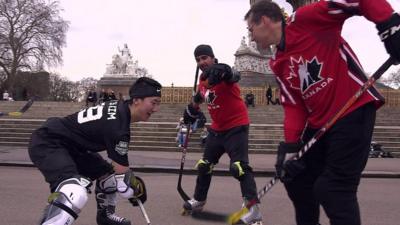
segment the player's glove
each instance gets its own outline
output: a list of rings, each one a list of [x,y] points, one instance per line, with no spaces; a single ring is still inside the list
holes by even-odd
[[[199,116],[199,111],[200,109],[195,107],[191,104],[188,104],[184,111],[183,116],[185,125],[186,124],[193,124]]]
[[[193,102],[197,104],[200,104],[204,102],[204,98],[200,92],[198,91],[193,97]]]
[[[232,70],[232,76],[228,79],[225,80],[230,83],[235,83],[240,81],[241,77],[241,76],[240,72],[236,70],[233,67]]]
[[[129,200],[133,206],[138,206],[137,200],[140,200],[143,204],[147,199],[147,193],[144,181],[140,177],[136,176],[132,176],[135,178],[131,179],[131,184],[134,188],[134,193],[133,198],[129,198]]]
[[[220,63],[218,64],[214,64],[206,69],[204,72],[205,76],[208,80],[208,84],[211,86],[215,85],[219,83],[224,80],[230,80],[232,77],[233,76],[231,67],[229,65]]]
[[[138,180],[134,175],[132,170],[129,170],[123,174],[115,174],[114,176],[116,181],[117,187],[117,191],[120,193],[121,197],[126,198],[128,199],[133,197],[137,197],[143,194],[144,186],[143,188],[143,183]]]
[[[392,58],[394,58],[399,64],[400,60],[400,15],[396,13],[395,12],[388,20],[378,24],[376,26],[379,32],[378,33],[380,37],[380,38],[384,43],[386,50]]]
[[[276,173],[277,177],[284,183],[287,183],[293,180],[293,178],[297,176],[299,174],[305,169],[305,165],[303,161],[301,159],[299,160],[294,160],[293,157],[295,157],[299,151],[302,146],[301,142],[294,143],[290,143],[280,142],[278,148],[276,164],[275,163]]]

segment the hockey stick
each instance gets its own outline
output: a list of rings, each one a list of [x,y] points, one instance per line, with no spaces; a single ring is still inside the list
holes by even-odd
[[[177,188],[178,192],[184,201],[188,201],[190,198],[185,192],[182,187],[181,182],[182,184],[182,178],[184,165],[187,151],[187,147],[189,139],[190,131],[190,124],[188,124],[187,131],[187,132],[183,146],[181,161],[179,173],[178,180]]]
[[[140,199],[136,199],[137,202],[144,217],[146,221],[147,225],[151,225],[151,223],[148,216],[146,211],[141,200]]]
[[[30,98],[27,102],[22,108],[17,111],[11,112],[6,113],[0,112],[0,117],[5,115],[17,117],[20,116],[30,108],[34,102],[35,98],[36,97],[31,97],[33,98]]]
[[[331,128],[338,119],[358,100],[360,96],[378,80],[387,69],[396,62],[393,58],[388,58],[378,69],[360,88],[345,104],[323,127],[319,129],[307,143],[299,150],[298,154],[288,160],[292,159],[296,160],[302,157],[321,137],[327,130]],[[242,216],[248,212],[251,207],[257,203],[255,199],[247,203],[245,207],[238,211],[231,214],[228,218],[227,222],[230,224],[234,224],[238,222]],[[268,182],[258,193],[258,199],[261,199],[275,184],[279,178],[276,176]]]
[[[195,95],[197,90],[196,91],[197,87],[198,77],[199,73],[199,69],[200,69],[198,65],[196,68],[195,76],[194,85],[193,92],[193,96]]]
[[[185,139],[183,146],[181,161],[179,173],[177,186],[177,190],[180,195],[184,201],[188,201],[190,198],[185,192],[182,187],[182,178],[184,165],[186,157],[188,143],[189,141],[190,131],[191,127],[189,122],[187,129],[187,131]],[[197,81],[199,73],[199,66],[196,67],[194,86],[193,89],[193,97],[196,93],[197,85]]]

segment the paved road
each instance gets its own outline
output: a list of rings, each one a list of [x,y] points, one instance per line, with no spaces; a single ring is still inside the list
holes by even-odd
[[[0,167],[1,183],[0,188],[0,225],[35,225],[48,197],[48,188],[41,175],[35,168],[13,167]],[[146,182],[149,194],[149,198],[145,205],[153,225],[199,225],[224,224],[220,223],[198,220],[188,216],[184,217],[180,215],[182,201],[176,191],[177,175],[160,173],[138,173]],[[359,191],[360,206],[364,225],[392,225],[399,224],[400,214],[400,195],[396,194],[400,185],[400,179],[385,179],[363,178]],[[238,209],[241,203],[239,185],[232,177],[214,177],[206,209],[213,211],[228,213]],[[264,225],[293,225],[293,210],[281,184],[277,184],[265,197],[262,201],[262,212],[264,216]],[[95,225],[95,203],[93,194],[91,194],[89,202],[74,225]],[[129,217],[137,225],[146,224],[138,208],[133,208],[128,202],[121,200],[118,210],[120,214]],[[183,181],[184,187],[190,194],[193,189],[195,177],[187,174]],[[259,186],[271,178],[257,177],[256,180]],[[326,217],[322,215],[321,221],[324,225],[328,224]]]
[[[136,171],[147,172],[177,173],[178,172],[182,155],[181,151],[173,152],[147,151],[130,151],[128,153],[131,165]],[[382,178],[400,178],[400,158],[370,158],[363,173],[363,177]],[[4,146],[0,146],[0,166],[10,165],[13,166],[33,166],[28,154],[26,147]],[[250,154],[249,156],[251,165],[256,176],[272,176],[275,172],[274,164],[276,159],[274,154]],[[189,151],[186,156],[185,169],[186,173],[196,174],[198,172],[193,168],[199,158],[201,158],[202,153],[194,153]],[[214,169],[215,172],[219,174],[230,175],[229,170],[229,160],[228,155],[224,154]],[[100,153],[105,157],[105,152]]]

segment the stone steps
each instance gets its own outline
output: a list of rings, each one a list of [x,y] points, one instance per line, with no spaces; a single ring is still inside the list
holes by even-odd
[[[171,151],[180,151],[175,140],[176,132],[175,123],[171,122],[167,123],[158,123],[146,122],[144,123],[138,123],[132,126],[131,149],[136,150]],[[44,120],[12,120],[0,119],[0,145],[4,145],[27,146],[30,136],[30,132],[44,122]],[[267,153],[275,152],[278,144],[283,138],[282,126],[274,124],[264,125],[256,124],[250,126],[249,145],[249,151],[260,153],[262,152]],[[388,136],[391,134],[396,135],[400,133],[400,128],[388,127],[376,127],[373,139],[384,146],[384,149],[400,154],[400,143],[398,136]],[[202,151],[200,145],[199,132],[192,134],[189,144],[190,151]]]
[[[175,139],[177,122],[186,104],[161,104],[161,111],[153,115],[149,122],[142,122],[131,125],[132,136],[130,150],[169,151],[182,151],[177,146]],[[83,107],[82,103],[58,102],[35,102],[33,106],[19,118],[4,116],[0,118],[0,145],[23,146],[27,146],[32,131],[40,126],[44,122],[46,118],[53,116],[64,116],[79,110]],[[281,106],[260,106],[248,109],[251,122],[249,137],[249,150],[253,153],[272,153],[276,152],[277,145],[283,139],[282,122],[283,118]],[[400,156],[400,108],[389,108],[384,107],[378,111],[373,140],[383,145],[384,149]],[[18,110],[26,102],[0,102],[0,111],[5,112]],[[188,151],[202,151],[200,144],[199,133],[201,132],[192,133],[189,144]],[[202,107],[206,115],[208,122],[210,122],[206,107]]]
[[[27,112],[23,114],[20,118],[40,118],[44,119],[53,116],[65,116],[79,110],[85,106],[81,103],[61,102],[42,102],[36,101]],[[262,105],[255,108],[249,108],[249,115],[252,123],[256,124],[268,122],[269,123],[279,124],[283,122],[282,108],[279,106],[268,106]],[[186,104],[161,104],[161,112],[153,115],[149,120],[153,122],[165,122],[178,121]],[[383,126],[400,126],[400,117],[398,116],[400,112],[399,108],[394,108],[384,107],[378,110],[378,115],[376,125]],[[5,112],[18,110],[26,102],[0,102],[0,111]],[[204,105],[202,108],[209,122],[210,120],[206,108]]]

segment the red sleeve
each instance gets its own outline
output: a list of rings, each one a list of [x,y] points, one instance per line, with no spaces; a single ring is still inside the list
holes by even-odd
[[[289,85],[286,80],[282,80],[277,76],[277,80],[280,87],[280,95],[281,101],[284,111],[284,133],[285,141],[289,143],[293,143],[299,141],[306,125],[308,114],[307,110],[302,99],[301,94],[297,91],[289,88],[288,89]]]
[[[299,141],[300,139],[306,124],[307,117],[307,113],[305,112],[303,108],[293,106],[293,105],[283,103],[285,117],[284,118],[284,133],[285,141],[289,143],[293,143]]]
[[[385,0],[324,0],[327,2],[330,14],[348,14],[349,16],[356,15],[361,15],[373,22],[376,23],[382,22],[388,19],[392,15],[394,10],[389,3]]]

